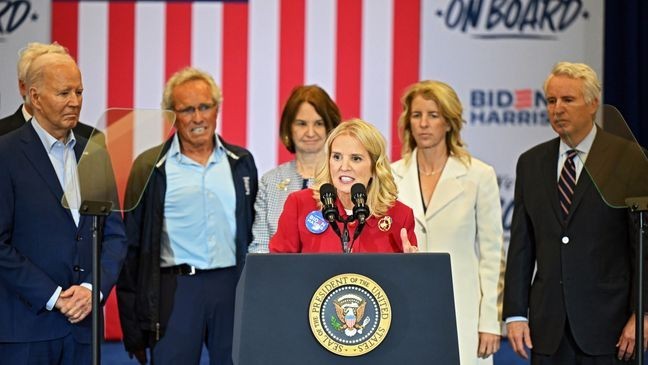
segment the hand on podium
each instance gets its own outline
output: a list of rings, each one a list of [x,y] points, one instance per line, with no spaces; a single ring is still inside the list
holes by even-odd
[[[403,247],[403,252],[406,253],[414,253],[418,252],[418,247],[411,244],[407,235],[407,231],[406,228],[401,228],[400,235]]]

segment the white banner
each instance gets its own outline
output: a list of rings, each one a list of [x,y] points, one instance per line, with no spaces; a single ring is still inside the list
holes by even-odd
[[[17,72],[17,63],[18,53],[21,48],[25,47],[28,42],[49,42],[51,22],[50,9],[50,2],[42,0],[2,0],[0,4],[0,78],[0,117],[13,114],[22,102],[18,89]]]
[[[493,166],[497,172],[503,208],[505,231],[508,238],[513,205],[515,167],[518,156],[530,147],[556,136],[548,122],[542,88],[544,81],[554,64],[559,61],[585,62],[594,68],[602,80],[603,46],[603,2],[597,0],[585,1],[486,0],[482,1],[458,0],[424,1],[422,17],[433,21],[423,22],[421,78],[442,80],[454,87],[463,103],[466,126],[463,135],[471,154]]]

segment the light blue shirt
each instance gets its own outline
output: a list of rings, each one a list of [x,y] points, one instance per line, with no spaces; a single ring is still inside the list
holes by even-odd
[[[571,147],[565,143],[562,139],[560,139],[558,160],[557,169],[557,181],[559,180],[561,171],[566,160],[568,151],[572,149],[577,150],[577,155],[574,159],[573,158],[576,170],[576,181],[577,181],[583,169],[586,160],[596,135],[597,131],[596,125],[594,125],[586,137],[574,148]],[[514,316],[506,318],[505,323],[509,323],[519,321],[528,321],[527,317],[519,316]]]
[[[236,246],[235,242],[236,224],[236,195],[226,151],[217,138],[214,150],[204,166],[181,153],[177,133],[168,151],[165,164],[167,184],[165,198],[161,248],[161,267],[167,267],[186,263],[199,269],[210,269],[236,266]]]
[[[70,210],[75,223],[78,227],[80,216],[78,209],[80,201],[79,183],[77,172],[77,163],[74,148],[76,141],[74,133],[71,130],[65,143],[60,141],[43,129],[35,117],[32,120],[32,125],[38,136],[51,162],[61,186],[65,193]],[[51,311],[54,307],[62,291],[62,287],[58,286],[54,293],[50,298],[46,304],[46,309]],[[92,285],[88,283],[79,284],[92,291]],[[102,292],[99,296],[103,297]]]

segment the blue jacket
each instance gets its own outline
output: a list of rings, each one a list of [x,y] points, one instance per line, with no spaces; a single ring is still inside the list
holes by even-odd
[[[92,273],[92,237],[91,232],[92,218],[81,216],[77,227],[69,209],[65,209],[61,203],[63,191],[49,157],[32,125],[30,121],[22,127],[0,138],[0,342],[28,342],[52,340],[63,337],[71,333],[78,342],[91,343],[91,315],[76,325],[70,324],[64,315],[57,310],[46,311],[46,304],[59,285],[63,290],[84,282],[91,283]],[[126,238],[120,214],[113,213],[107,217],[103,232],[103,244],[101,254],[101,291],[106,298],[117,279],[126,248]],[[93,160],[93,179],[112,178],[112,171],[108,177],[102,173],[102,167],[109,167],[109,159]],[[79,135],[74,149],[78,160],[88,140]],[[81,192],[84,198],[85,179],[80,178]]]
[[[129,244],[127,257],[117,285],[118,303],[125,347],[129,351],[139,350],[151,346],[163,333],[167,323],[161,323],[159,310],[160,306],[160,256],[166,186],[166,176],[165,167],[166,155],[171,143],[171,138],[166,143],[142,153],[136,160],[128,182],[125,205],[136,206],[133,210],[125,214],[125,220]],[[236,196],[236,256],[238,273],[242,271],[249,244],[252,240],[252,225],[254,217],[254,203],[258,189],[257,170],[253,157],[250,152],[243,148],[229,144],[219,139],[226,150],[233,177]],[[138,199],[143,188],[142,198]]]

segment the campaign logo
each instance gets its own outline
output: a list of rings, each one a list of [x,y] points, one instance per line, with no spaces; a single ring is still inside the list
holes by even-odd
[[[309,321],[311,329],[318,342],[330,352],[343,356],[358,356],[363,355],[375,349],[386,338],[391,322],[391,306],[387,295],[379,285],[369,278],[358,274],[349,273],[335,276],[327,280],[316,290],[309,307]]]
[[[316,234],[320,234],[324,232],[328,228],[329,224],[323,217],[321,211],[315,210],[309,213],[305,219],[305,224],[308,230],[312,233]]]
[[[554,40],[559,39],[557,35],[565,31],[581,20],[586,21],[589,17],[589,13],[581,0],[459,0],[449,0],[445,8],[436,9],[436,14],[444,23],[447,28],[469,34],[474,38],[483,39],[523,39]]]
[[[546,102],[542,90],[527,88],[525,89],[476,89],[470,90],[470,103],[471,109],[468,117],[468,123],[472,125],[548,125],[549,123],[546,107]]]
[[[10,34],[18,29],[29,20],[34,21],[38,21],[38,14],[31,11],[32,9],[31,2],[26,0],[9,0],[0,2],[0,43],[5,36]]]

